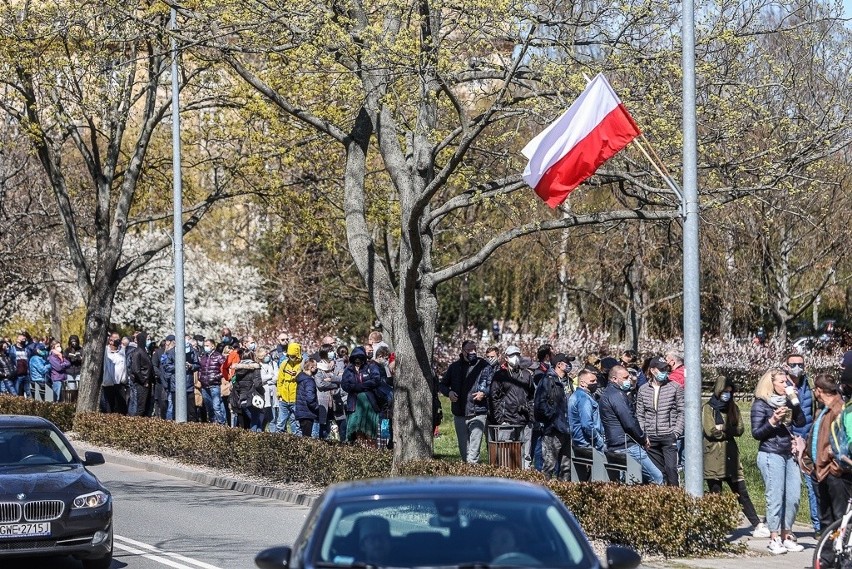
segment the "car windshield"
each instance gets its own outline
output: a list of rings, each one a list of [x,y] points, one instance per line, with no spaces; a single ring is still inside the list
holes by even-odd
[[[58,433],[49,428],[36,427],[34,428],[5,428],[0,431],[0,468],[14,466],[29,465],[68,464],[74,462],[73,454]]]
[[[333,509],[321,537],[317,542],[314,563],[319,566],[348,566],[361,564],[389,567],[438,567],[475,565],[481,567],[547,567],[560,568],[595,567],[598,561],[591,554],[578,527],[552,503],[509,500],[478,500],[454,498],[424,499],[411,498],[374,500],[343,503]]]

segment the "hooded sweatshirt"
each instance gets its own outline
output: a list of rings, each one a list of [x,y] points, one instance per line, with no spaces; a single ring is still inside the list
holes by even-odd
[[[295,403],[296,399],[297,383],[296,379],[301,370],[302,365],[300,344],[291,341],[287,348],[287,358],[283,360],[279,368],[277,379],[277,392],[280,400],[286,403]]]

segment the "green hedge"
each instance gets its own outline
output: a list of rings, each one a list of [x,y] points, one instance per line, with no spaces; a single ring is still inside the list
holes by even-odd
[[[278,482],[304,482],[321,486],[347,480],[387,476],[391,469],[391,454],[374,449],[337,444],[320,440],[273,433],[258,433],[206,423],[176,423],[153,418],[129,417],[113,414],[86,413],[77,415],[74,421],[74,431],[79,438],[96,445],[108,446],[142,454],[150,454],[177,459],[187,463],[227,469],[254,476],[262,476]]]
[[[63,431],[71,430],[74,418],[75,408],[75,404],[64,403],[44,402],[6,394],[0,395],[0,414],[22,415],[37,416],[43,417],[51,421],[55,424]]]

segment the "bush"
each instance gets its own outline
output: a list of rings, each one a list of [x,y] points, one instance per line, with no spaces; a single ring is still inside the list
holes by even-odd
[[[259,476],[281,482],[304,482],[321,486],[348,480],[391,476],[391,453],[364,447],[345,445],[276,433],[259,433],[202,423],[179,424],[156,419],[92,413],[78,415],[73,422],[77,437],[94,444],[177,459],[187,463],[227,469],[251,476]],[[591,538],[630,546],[644,553],[668,556],[692,556],[733,549],[725,537],[737,526],[739,507],[732,494],[715,495],[697,499],[690,497],[680,488],[592,483],[578,484],[546,480],[541,473],[446,461],[429,460],[407,462],[397,467],[395,474],[402,476],[462,476],[501,477],[528,481],[549,487],[575,515]]]
[[[154,418],[132,417],[110,414],[87,413],[77,415],[74,421],[74,430],[79,438],[93,444],[117,448],[140,454],[151,454],[179,460],[186,463],[233,470],[247,475],[264,477],[277,482],[302,482],[322,486],[346,480],[388,476],[391,470],[391,454],[385,451],[346,445],[277,433],[258,433],[206,423],[175,423]]]
[[[54,423],[62,431],[70,431],[73,421],[75,410],[75,404],[38,401],[17,396],[2,394],[0,398],[0,414],[36,416],[42,417]]]

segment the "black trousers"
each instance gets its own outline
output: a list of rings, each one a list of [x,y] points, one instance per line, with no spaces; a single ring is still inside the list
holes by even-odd
[[[707,479],[710,494],[711,493],[721,493],[723,488],[722,483],[726,482],[730,488],[736,495],[744,514],[753,527],[760,523],[760,519],[751,500],[744,480],[740,480],[736,481],[729,478],[724,479]]]
[[[828,475],[823,481],[816,484],[818,498],[820,521],[820,527],[827,528],[830,524],[839,519],[845,514],[849,498],[852,497],[852,477],[849,474],[839,477]]]
[[[679,486],[678,465],[678,453],[677,440],[673,435],[671,437],[650,438],[650,448],[646,449],[648,454],[652,461],[662,473],[666,484],[673,486]]]
[[[310,419],[298,419],[300,429],[304,437],[310,438],[313,428],[314,420]]]
[[[102,386],[103,393],[105,401],[106,413],[118,413],[126,415],[127,413],[127,401],[126,397],[127,389],[127,385],[114,385],[110,386]]]

